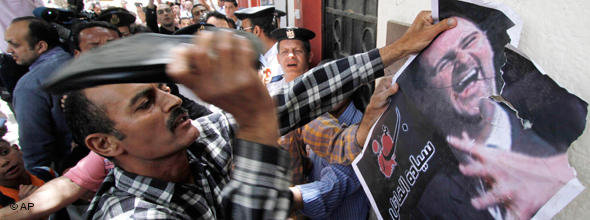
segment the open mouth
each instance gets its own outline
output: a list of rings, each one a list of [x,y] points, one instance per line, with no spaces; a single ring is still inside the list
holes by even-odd
[[[14,174],[17,170],[17,166],[16,164],[12,166],[7,170],[5,172],[6,175],[10,175]]]
[[[189,117],[187,113],[184,113],[181,115],[176,119],[174,124],[172,128],[173,128],[173,130],[177,128],[180,125],[190,119],[189,118]]]
[[[287,67],[297,67],[297,64],[293,63],[289,64],[287,64]]]
[[[465,76],[461,78],[455,77],[453,77],[458,79],[453,79],[453,90],[458,93],[462,93],[469,85],[477,81],[481,73],[481,69],[479,68],[471,68]]]
[[[181,107],[180,107],[173,110],[166,124],[167,128],[173,133],[176,128],[186,122],[190,119],[187,111]]]

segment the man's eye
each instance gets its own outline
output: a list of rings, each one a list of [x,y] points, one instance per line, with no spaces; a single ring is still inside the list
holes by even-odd
[[[464,49],[471,47],[477,40],[477,36],[475,35],[471,35],[473,36],[469,36],[467,39],[466,38],[464,42],[465,42],[462,47]]]
[[[446,60],[442,62],[438,65],[438,66],[436,70],[438,71],[436,72],[441,72],[452,66],[450,60]]]
[[[9,152],[9,150],[5,149],[1,151],[0,150],[0,155],[3,156],[7,155]]]
[[[147,99],[141,103],[138,107],[137,110],[143,110],[147,109],[151,106],[151,102],[152,103],[150,99]]]

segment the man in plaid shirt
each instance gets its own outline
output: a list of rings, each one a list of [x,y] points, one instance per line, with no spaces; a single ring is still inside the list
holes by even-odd
[[[353,89],[382,75],[384,67],[409,54],[420,51],[439,33],[454,26],[454,20],[445,21],[433,26],[429,12],[421,12],[407,33],[400,40],[383,48],[345,58],[311,70],[302,77],[285,86],[273,97],[277,108],[272,108],[273,102],[257,77],[250,59],[254,54],[246,41],[229,33],[203,33],[196,37],[196,44],[177,52],[177,59],[167,67],[169,76],[191,88],[202,99],[223,109],[228,113],[215,113],[195,121],[188,120],[187,113],[181,109],[179,99],[153,84],[118,84],[98,86],[70,93],[66,102],[66,114],[76,140],[86,144],[91,150],[112,160],[116,165],[99,190],[89,209],[89,218],[98,219],[121,217],[127,218],[172,219],[204,219],[247,218],[282,219],[287,216],[290,204],[287,153],[276,148],[279,135],[303,125],[334,107],[350,94]],[[235,65],[224,65],[229,60]]]

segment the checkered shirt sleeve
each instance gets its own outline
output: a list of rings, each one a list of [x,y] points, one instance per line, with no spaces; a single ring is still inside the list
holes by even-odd
[[[287,152],[277,147],[265,146],[260,144],[238,139],[234,149],[235,163],[235,169],[232,174],[232,179],[224,188],[222,192],[224,199],[223,204],[226,211],[225,215],[233,219],[285,219],[288,215],[290,206],[292,199],[292,194],[288,188],[290,184],[289,178],[290,174],[288,167],[290,158]]]
[[[330,163],[336,163],[344,165],[349,165],[360,152],[362,150],[361,146],[357,143],[356,134],[358,128],[358,124],[347,127],[339,124],[337,119],[330,114],[328,112],[304,126],[302,134],[303,141],[312,149],[315,154],[325,159]]]
[[[296,128],[301,127],[324,113],[332,109],[340,103],[362,84],[368,83],[383,75],[383,64],[378,49],[375,49],[368,52],[350,56],[313,68],[300,77],[279,89],[273,97],[277,106],[279,125],[281,136]]]

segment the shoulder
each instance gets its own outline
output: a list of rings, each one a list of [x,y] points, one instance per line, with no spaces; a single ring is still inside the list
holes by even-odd
[[[98,199],[98,210],[92,214],[92,219],[111,219],[115,218],[124,219],[176,219],[181,218],[177,214],[167,207],[151,202],[139,197],[122,192],[112,192],[102,194]]]
[[[54,170],[49,167],[45,166],[39,166],[31,168],[29,172],[33,175],[42,180],[45,182],[46,182],[56,177],[58,177],[57,176]]]

